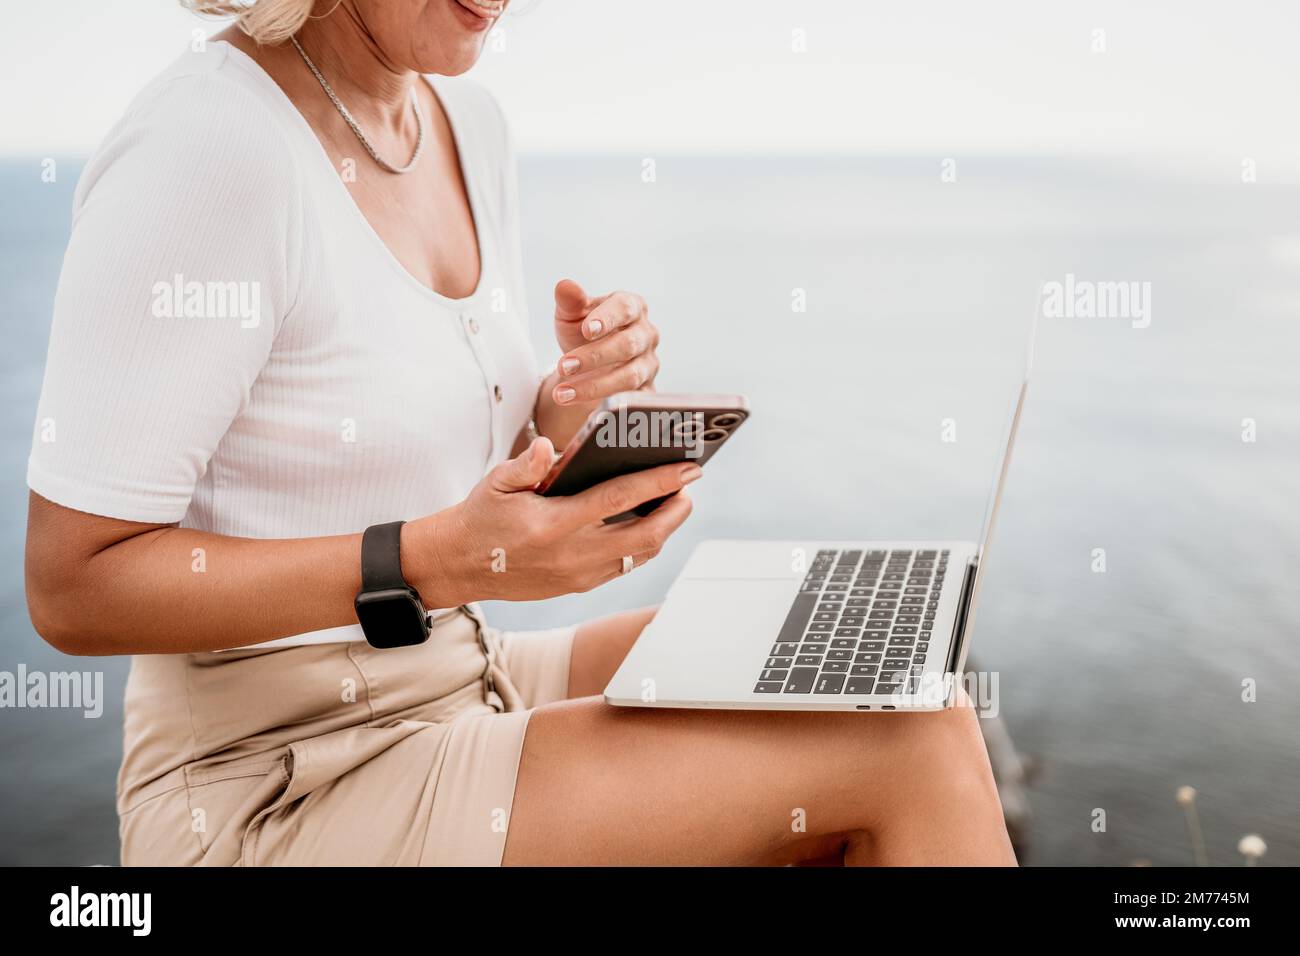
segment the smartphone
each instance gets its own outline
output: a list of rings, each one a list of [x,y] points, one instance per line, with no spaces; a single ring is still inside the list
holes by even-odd
[[[705,464],[750,415],[747,399],[740,395],[676,395],[637,391],[620,393],[607,398],[591,415],[535,490],[545,496],[573,495],[611,478],[675,462]],[[670,496],[664,496],[605,519],[607,523],[648,515]]]

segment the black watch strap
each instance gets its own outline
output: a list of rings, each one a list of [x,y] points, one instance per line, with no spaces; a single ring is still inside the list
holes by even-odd
[[[404,520],[369,526],[363,534],[361,553],[361,592],[411,587],[403,577],[400,558],[400,544],[401,530]]]
[[[403,577],[401,563],[401,530],[404,522],[398,521],[368,527],[364,532],[361,547],[361,589],[354,602],[358,620],[368,644],[377,648],[394,648],[420,644],[427,640],[431,627],[430,618],[417,591]]]

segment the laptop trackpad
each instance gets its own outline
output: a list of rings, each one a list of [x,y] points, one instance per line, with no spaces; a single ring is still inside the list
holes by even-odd
[[[609,688],[610,697],[640,696],[645,686],[654,686],[662,699],[704,701],[749,695],[798,591],[799,581],[782,582],[729,579],[700,580],[678,579],[660,611],[633,648]]]

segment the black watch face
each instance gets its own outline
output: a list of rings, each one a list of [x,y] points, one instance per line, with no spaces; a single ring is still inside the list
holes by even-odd
[[[356,612],[368,642],[377,648],[392,648],[422,643],[427,637],[425,612],[419,600],[409,591],[396,589],[387,591],[367,592],[358,596],[355,603]]]

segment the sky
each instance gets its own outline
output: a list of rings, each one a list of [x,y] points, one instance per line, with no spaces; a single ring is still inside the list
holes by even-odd
[[[893,0],[525,0],[499,27],[474,74],[497,94],[513,125],[521,152],[726,153],[827,153],[1056,155],[1134,159],[1194,177],[1239,179],[1243,159],[1253,160],[1260,181],[1300,182],[1300,58],[1295,52],[1300,5],[1293,0],[987,0]],[[168,0],[62,0],[8,5],[0,38],[0,87],[5,105],[0,154],[86,153],[95,145],[138,88],[186,47],[194,29],[219,30]]]

